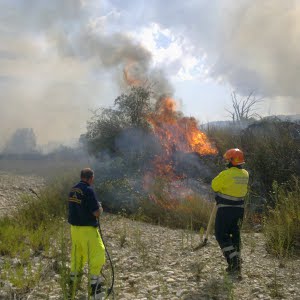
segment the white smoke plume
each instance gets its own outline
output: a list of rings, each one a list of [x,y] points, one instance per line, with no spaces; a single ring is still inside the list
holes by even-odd
[[[231,13],[225,14],[222,26],[220,43],[221,47],[219,58],[215,66],[214,73],[217,76],[222,76],[224,80],[229,81],[233,86],[238,88],[242,93],[246,94],[250,91],[255,91],[260,94],[267,97],[274,97],[278,96],[287,97],[292,97],[296,100],[293,102],[299,104],[300,89],[299,82],[300,59],[299,55],[300,49],[300,26],[299,22],[300,14],[300,2],[291,0],[265,0],[256,2],[250,1],[241,1],[239,5],[233,6],[230,11]]]
[[[190,1],[186,3],[176,0],[169,2],[153,0],[150,8],[139,1],[131,1],[131,8],[136,6],[143,10],[143,16],[140,20],[141,24],[148,22],[154,22],[187,40],[193,45],[193,55],[201,58],[202,52],[206,52],[206,66],[208,76],[225,84],[229,84],[232,89],[243,95],[248,95],[252,92],[259,96],[270,99],[283,109],[285,105],[290,105],[295,113],[300,113],[300,87],[299,82],[300,59],[299,55],[300,49],[300,2],[296,0],[262,0],[258,1],[246,0],[214,0]],[[125,3],[117,0],[112,0],[116,7],[125,10]]]
[[[90,115],[89,110],[101,106],[110,105],[120,93],[120,83],[123,79],[123,68],[134,61],[136,75],[156,81],[157,92],[172,94],[172,88],[165,75],[170,73],[151,69],[152,55],[132,37],[124,33],[127,29],[132,32],[138,26],[148,26],[152,21],[170,30],[179,37],[190,42],[193,46],[190,51],[196,58],[206,53],[206,67],[208,76],[228,84],[239,93],[246,95],[251,91],[262,96],[272,99],[283,106],[289,104],[295,113],[300,113],[300,90],[298,82],[300,66],[300,59],[298,54],[300,50],[300,2],[295,0],[263,0],[259,1],[243,0],[239,1],[231,0],[171,1],[129,1],[109,0],[105,1],[63,0],[2,0],[0,4],[0,83],[1,93],[0,128],[1,144],[18,128],[33,128],[37,136],[37,143],[45,143],[50,140],[68,140],[76,137],[85,131],[85,123]],[[112,6],[111,14],[107,14],[104,6]]]
[[[87,2],[78,0],[24,1],[11,1],[7,0],[0,4],[0,83],[1,91],[0,132],[3,143],[18,127],[34,128],[39,143],[44,143],[50,140],[69,140],[77,137],[85,131],[85,124],[90,115],[90,110],[105,105],[111,104],[120,91],[119,80],[122,76],[124,67],[130,62],[134,62],[144,77],[156,73],[150,70],[151,54],[144,48],[127,35],[120,32],[114,33],[108,32],[103,24],[93,21],[92,9]]]

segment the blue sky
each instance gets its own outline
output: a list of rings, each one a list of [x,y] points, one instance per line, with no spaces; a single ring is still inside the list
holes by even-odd
[[[101,106],[109,106],[120,93],[126,90],[123,78],[123,69],[129,63],[133,63],[139,75],[152,77],[159,82],[158,92],[171,91],[180,104],[180,108],[186,115],[198,118],[200,123],[230,118],[224,108],[230,108],[232,90],[243,98],[253,91],[257,97],[263,97],[264,101],[257,111],[263,116],[270,114],[300,114],[300,86],[298,82],[300,75],[300,3],[293,0],[263,0],[254,2],[250,0],[192,0],[188,1],[130,0],[30,0],[18,1],[5,0],[0,2],[0,82],[1,90],[0,133],[4,141],[17,127],[33,127],[41,144],[54,140],[65,141],[76,138],[85,131],[86,122],[91,115],[91,110]]]

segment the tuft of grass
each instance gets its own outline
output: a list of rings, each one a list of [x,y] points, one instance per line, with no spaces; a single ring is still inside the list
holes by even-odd
[[[266,237],[268,250],[281,258],[287,257],[292,254],[300,252],[300,179],[295,177],[288,184],[282,185],[278,185],[275,181],[273,185],[273,196],[276,204],[274,208],[270,209],[265,219],[264,230]]]
[[[121,230],[119,234],[119,237],[120,247],[123,248],[127,240],[127,229],[125,225]]]
[[[274,267],[274,277],[271,283],[270,283],[266,286],[269,288],[271,297],[274,298],[278,298],[282,299],[283,296],[282,291],[283,284],[281,284],[279,278],[278,280],[277,270],[275,266]]]

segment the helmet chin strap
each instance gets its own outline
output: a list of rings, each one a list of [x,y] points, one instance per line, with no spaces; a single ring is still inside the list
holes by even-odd
[[[234,166],[233,165],[230,161],[227,161],[225,165],[226,165],[226,168],[230,168]]]

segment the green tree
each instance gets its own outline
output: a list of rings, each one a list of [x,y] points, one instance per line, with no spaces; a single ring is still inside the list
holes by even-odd
[[[90,153],[95,155],[102,150],[109,151],[113,153],[117,151],[115,143],[116,138],[126,129],[133,128],[138,128],[147,131],[149,125],[147,121],[147,115],[153,110],[153,105],[151,102],[151,90],[148,88],[132,86],[127,94],[124,93],[118,97],[116,99],[112,108],[101,108],[94,112],[93,116],[90,122],[88,122],[87,132],[85,136],[88,149]]]

